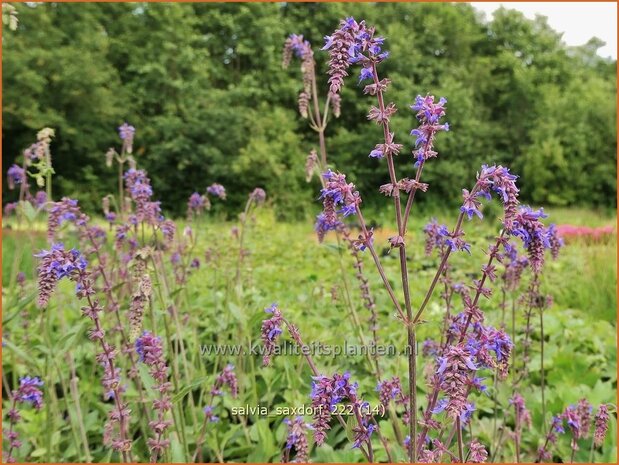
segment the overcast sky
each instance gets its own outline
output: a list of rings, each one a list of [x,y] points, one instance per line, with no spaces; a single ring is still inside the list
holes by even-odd
[[[574,3],[562,2],[553,3],[549,2],[470,2],[478,9],[485,12],[488,19],[492,18],[492,12],[502,5],[507,8],[519,10],[524,13],[526,17],[533,19],[537,13],[548,17],[548,22],[553,29],[563,33],[563,41],[569,45],[582,45],[595,36],[607,43],[598,53],[604,57],[617,58],[617,4],[600,2],[578,2]]]

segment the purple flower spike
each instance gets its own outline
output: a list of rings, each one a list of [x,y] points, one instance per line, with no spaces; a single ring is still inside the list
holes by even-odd
[[[517,418],[520,425],[525,424],[530,428],[532,422],[530,413],[526,407],[524,399],[521,395],[516,393],[509,401],[510,404],[514,406],[516,413]]]
[[[336,405],[342,401],[356,399],[356,395],[357,383],[351,384],[349,380],[351,375],[347,372],[342,375],[336,373],[331,377],[321,375],[314,377],[311,394],[312,404],[314,411],[314,420],[313,424],[315,440],[318,446],[322,445],[326,437],[326,433],[330,428],[330,422],[333,410]]]
[[[325,235],[328,231],[337,229],[342,224],[337,215],[348,216],[356,214],[356,208],[362,201],[353,183],[346,183],[346,176],[342,174],[329,171],[322,175],[327,182],[321,192],[321,198],[323,201],[323,212],[318,215],[315,228],[320,242],[323,240]],[[341,205],[340,209],[337,208]]]
[[[222,185],[217,183],[213,183],[212,185],[207,188],[207,193],[208,193],[215,196],[221,198],[219,199],[225,200],[226,198],[226,193],[225,189]]]
[[[590,428],[592,423],[592,417],[593,407],[587,400],[583,398],[577,404],[576,409],[582,431],[582,437],[588,437]]]
[[[22,443],[19,439],[19,433],[15,430],[15,425],[20,422],[22,418],[16,404],[31,404],[37,411],[41,409],[43,405],[43,394],[40,388],[45,384],[37,377],[24,376],[20,380],[20,385],[18,389],[12,391],[13,400],[7,414],[10,425],[9,429],[4,431],[5,437],[8,441],[9,449],[3,456],[6,463],[13,463],[18,462],[13,455],[14,450],[20,448]]]
[[[469,462],[474,463],[485,463],[488,457],[488,453],[484,445],[480,443],[477,439],[473,439],[470,445],[470,451]]]
[[[89,217],[82,213],[78,205],[78,201],[64,196],[61,201],[52,203],[49,208],[48,225],[48,239],[50,243],[56,242],[56,235],[61,226],[65,222],[71,222],[79,227],[83,227],[87,224]]]
[[[116,349],[105,341],[105,331],[102,327],[99,315],[103,310],[103,306],[99,302],[95,294],[93,275],[87,269],[87,264],[80,252],[74,249],[66,250],[62,244],[54,244],[50,250],[44,250],[36,255],[40,260],[38,267],[38,278],[39,290],[37,302],[39,307],[46,307],[59,280],[66,277],[76,284],[76,295],[79,300],[86,300],[87,304],[81,308],[82,315],[92,321],[93,325],[88,333],[88,338],[100,345],[101,352],[97,353],[96,358],[97,363],[104,368],[101,382],[107,397],[113,396],[115,400],[115,405],[108,415],[104,433],[106,437],[105,443],[124,455],[131,449],[132,441],[126,434],[131,410],[122,401],[121,396],[122,392],[120,374],[122,370],[114,365],[114,360],[118,353]],[[113,433],[118,423],[117,436]]]
[[[213,402],[218,397],[223,396],[222,388],[226,386],[228,387],[233,398],[238,397],[238,382],[234,370],[234,365],[228,364],[216,378],[210,392],[211,396],[209,404],[204,407],[203,411],[207,422],[214,423],[219,421],[219,417],[214,414]],[[204,428],[198,442],[198,449],[200,448],[204,440]]]
[[[210,406],[206,406],[203,410],[205,415],[209,422],[213,422],[214,423],[219,421],[219,417],[213,414],[213,407],[209,405]]]
[[[550,224],[547,230],[547,236],[552,258],[555,260],[558,258],[560,249],[564,246],[564,240],[558,235],[555,224]]]
[[[42,208],[47,202],[48,201],[47,194],[45,191],[37,191],[33,199],[31,200],[36,208]]]
[[[516,184],[517,176],[511,174],[508,169],[501,166],[492,166],[482,165],[482,170],[477,176],[477,185],[480,189],[474,194],[469,194],[475,198],[482,197],[490,199],[492,191],[497,194],[503,205],[504,213],[503,224],[508,231],[513,229],[515,217],[517,213],[519,189]],[[468,199],[470,203],[466,206],[467,198],[465,196],[465,207],[472,208],[471,203],[477,208],[479,202],[473,199]],[[473,215],[469,215],[469,220],[472,216]]]
[[[18,202],[9,202],[11,203],[7,203],[4,208],[4,215],[6,216],[10,216],[13,212],[17,210],[18,204]]]
[[[233,398],[237,398],[238,394],[238,381],[234,369],[234,365],[228,364],[222,371],[218,376],[215,381],[213,392],[215,391],[219,394],[221,394],[220,388],[226,386],[228,387]]]
[[[135,133],[135,128],[127,123],[126,122],[118,128],[120,139],[125,140],[133,138],[133,137]]]
[[[308,462],[309,456],[309,447],[307,439],[307,431],[312,429],[311,425],[304,421],[303,417],[298,416],[293,420],[285,419],[284,422],[287,426],[288,432],[284,449],[282,456],[282,462],[289,462],[290,460],[291,451],[294,449],[296,456],[294,460],[295,463],[304,463]]]
[[[432,218],[430,222],[423,228],[426,237],[425,246],[425,255],[430,256],[433,250],[440,250],[446,246],[446,239],[449,234],[447,227],[444,225],[439,224],[436,218]]]
[[[330,36],[325,37],[325,45],[322,50],[328,50],[330,58],[328,73],[331,94],[338,94],[342,88],[344,79],[348,74],[349,65],[358,64],[363,66],[360,76],[360,81],[374,78],[372,70],[373,65],[382,61],[388,57],[388,52],[382,52],[382,46],[384,42],[384,37],[374,37],[375,28],[367,27],[364,21],[357,22],[354,18],[350,17],[340,22],[340,27]]]
[[[283,322],[283,317],[276,304],[273,304],[272,306],[265,309],[265,312],[272,314],[271,318],[263,321],[262,325],[261,336],[264,346],[263,365],[266,366],[270,365],[271,357],[275,349],[277,340],[282,331],[281,327]]]
[[[289,65],[293,55],[298,58],[304,61],[309,59],[313,59],[313,53],[310,42],[304,39],[303,35],[291,34],[286,40],[284,46],[283,53],[282,66],[286,69]]]
[[[43,250],[34,256],[40,259],[38,267],[38,294],[37,305],[41,308],[46,307],[59,281],[66,277],[75,281],[78,274],[85,271],[87,265],[87,261],[77,250],[73,249],[69,251],[65,250],[63,244],[59,243],[53,245],[50,250]]]
[[[26,182],[26,171],[18,165],[14,164],[7,170],[7,175],[8,185],[9,189],[14,190],[15,186]]]
[[[250,195],[250,199],[257,204],[261,204],[265,202],[266,198],[266,192],[261,188],[255,188]]]
[[[610,419],[607,405],[601,404],[595,416],[594,444],[599,448],[603,443],[608,429],[609,417]]]
[[[429,96],[423,97],[419,94],[411,108],[416,113],[416,117],[420,123],[419,127],[411,131],[411,136],[415,136],[415,149],[413,153],[416,159],[415,166],[419,166],[429,159],[437,156],[437,152],[433,148],[436,134],[441,131],[449,131],[449,123],[440,124],[440,119],[445,115],[446,111],[445,106],[446,102],[446,98],[441,98],[438,103],[434,103],[434,96]]]
[[[379,392],[379,397],[381,404],[385,409],[388,408],[390,401],[395,399],[402,394],[402,389],[401,384],[399,378],[394,376],[391,380],[387,380],[379,382],[376,388],[376,391]]]
[[[548,233],[541,220],[546,217],[542,209],[535,211],[528,207],[524,206],[519,209],[513,220],[513,227],[511,234],[518,237],[522,240],[528,255],[529,261],[534,272],[537,273],[541,272],[545,259],[544,253],[546,248],[550,248],[551,244],[549,240]]]
[[[201,195],[195,191],[188,199],[188,212],[197,214],[201,212],[206,208],[207,208],[207,204],[208,200],[206,196]]]
[[[330,36],[325,37],[326,43],[322,50],[328,50],[330,56],[328,73],[330,76],[329,80],[330,88],[330,92],[338,95],[343,85],[344,78],[348,75],[347,70],[350,65],[349,56],[350,50],[355,48],[355,37],[354,32],[346,21],[342,21],[339,28]]]
[[[20,385],[16,393],[16,400],[19,402],[31,404],[35,409],[40,410],[43,404],[43,393],[39,388],[45,384],[37,377],[26,376],[21,378],[20,379]]]
[[[165,418],[167,412],[171,410],[172,406],[172,402],[169,393],[172,389],[171,384],[168,380],[168,368],[163,353],[163,347],[161,339],[148,331],[144,331],[142,335],[135,341],[135,347],[141,362],[148,366],[150,375],[156,382],[153,388],[159,395],[158,399],[153,402],[153,408],[157,413],[157,417],[148,423],[153,436],[146,441],[151,452],[151,461],[155,462],[160,455],[169,447],[170,441],[164,437],[166,431],[173,422]]]
[[[446,350],[443,357],[439,357],[438,361],[439,365],[437,372],[440,379],[440,388],[447,396],[448,401],[444,408],[453,419],[458,418],[464,413],[467,407],[466,399],[468,394],[468,389],[470,372],[478,369],[471,359],[471,355],[462,343],[454,346],[449,346]]]
[[[132,153],[133,143],[135,132],[135,127],[132,126],[125,122],[118,128],[119,136],[123,142],[123,149],[128,153]]]
[[[163,217],[161,213],[160,202],[156,202],[151,200],[153,193],[150,180],[144,170],[129,169],[125,174],[125,182],[126,188],[135,204],[135,215],[134,219],[135,223],[144,222],[154,226],[159,226],[163,221]]]

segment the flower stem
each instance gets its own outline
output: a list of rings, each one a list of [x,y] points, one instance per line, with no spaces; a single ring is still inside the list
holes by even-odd
[[[386,151],[386,158],[390,180],[393,187],[392,197],[393,197],[398,235],[403,239],[399,248],[400,268],[406,313],[408,344],[410,348],[408,356],[409,392],[409,433],[411,440],[411,446],[408,451],[409,462],[415,462],[417,457],[416,442],[416,424],[417,420],[416,403],[416,363],[415,336],[414,329],[410,323],[412,319],[412,310],[410,298],[410,290],[408,276],[406,246],[403,240],[405,233],[405,227],[403,222],[399,191],[392,152]],[[384,115],[385,111],[384,97],[379,82],[376,63],[372,63],[372,76],[377,89],[376,95],[380,112]],[[382,123],[384,143],[388,144],[391,138],[388,118],[383,118]]]
[[[319,141],[321,158],[321,163],[323,167],[327,167],[327,157],[325,137],[326,118],[328,109],[328,102],[329,98],[327,99],[327,103],[325,107],[325,112],[324,119],[321,117],[319,105],[315,71],[315,66],[311,74],[312,99],[314,111],[314,119],[316,123],[316,131],[319,137]]]
[[[406,235],[410,213],[415,197],[416,192],[419,188],[416,186],[414,186],[409,193],[405,209],[403,221],[404,228],[404,232]],[[424,164],[425,163],[421,162],[418,167],[415,178],[415,181],[419,182],[420,180]]]
[[[48,201],[52,201],[52,169],[51,152],[48,144],[45,151],[46,163],[46,193]]]
[[[383,267],[372,243],[370,235],[364,218],[358,204],[356,210],[365,240],[365,244],[373,257],[377,270],[390,297],[398,313],[400,318],[403,322],[407,322],[406,316],[404,314],[392,288],[387,278]]]
[[[520,463],[520,440],[521,432],[520,415],[518,407],[514,405],[515,409],[515,427],[514,435],[515,447],[516,459],[516,463]]]
[[[459,417],[457,417],[456,420],[456,426],[458,450],[458,455],[460,463],[464,463],[463,442],[462,437],[462,433],[461,422]]]
[[[542,411],[542,426],[544,434],[546,434],[546,414],[545,391],[545,383],[544,360],[544,336],[543,313],[543,309],[540,309],[540,322],[541,342],[540,340],[541,350],[540,358],[541,366],[541,389]]]
[[[243,246],[245,234],[246,225],[249,212],[253,202],[251,196],[247,201],[245,207],[240,223],[241,225],[239,236],[239,253],[237,262],[236,279],[236,285],[238,290],[242,289],[241,274],[242,270],[243,252]]]
[[[13,445],[13,440],[9,438],[11,438],[13,434],[15,424],[15,420],[11,416],[10,423],[8,435],[10,443],[8,453],[7,451],[6,463],[11,463],[13,458],[12,456],[14,448]],[[15,411],[16,407],[16,396],[12,396],[10,411]],[[9,391],[7,391],[7,395],[10,395]]]
[[[200,435],[196,442],[196,447],[195,451],[193,455],[193,461],[195,462],[197,457],[200,463],[202,461],[202,444],[204,443],[206,432],[206,428],[208,424],[209,418],[205,413],[205,417],[202,424],[201,429]],[[212,408],[214,398],[213,392],[211,393],[209,402],[207,406]]]
[[[118,160],[118,181],[119,203],[119,210],[121,222],[124,218],[125,202],[124,197],[124,184],[123,175],[124,167],[123,169],[124,162],[124,158]]]
[[[129,441],[129,450],[121,450],[122,458],[124,462],[133,462],[130,448],[131,444],[126,431],[127,423],[127,419],[123,413],[123,407],[120,386],[118,385],[112,388],[114,395],[114,399],[118,413],[118,418],[120,439],[124,442]],[[103,338],[98,338],[99,342],[109,368],[109,373],[115,374],[115,367],[111,353],[110,346],[104,342]],[[90,296],[86,295],[89,307],[92,309],[92,319],[95,326],[95,330],[99,333],[101,333],[102,329],[96,308]]]

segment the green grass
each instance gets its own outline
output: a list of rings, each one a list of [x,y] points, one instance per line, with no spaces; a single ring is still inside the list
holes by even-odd
[[[179,315],[186,319],[179,332],[188,353],[187,371],[179,353],[168,359],[182,368],[182,392],[174,401],[187,420],[185,438],[191,451],[199,430],[193,423],[190,397],[198,412],[215,374],[227,361],[236,364],[241,388],[241,398],[217,406],[222,422],[213,425],[207,437],[207,460],[262,461],[278,460],[286,431],[281,417],[252,415],[244,419],[232,417],[228,408],[241,405],[298,406],[307,403],[311,385],[310,372],[301,357],[275,357],[272,367],[261,368],[261,357],[201,356],[199,348],[202,344],[258,343],[264,308],[276,301],[288,319],[297,325],[305,341],[336,345],[357,344],[370,338],[367,311],[363,308],[348,252],[339,247],[332,234],[324,244],[317,244],[310,221],[292,224],[276,222],[273,210],[261,211],[249,228],[245,247],[250,253],[243,263],[241,284],[235,281],[238,247],[230,231],[235,223],[207,217],[193,227],[199,241],[195,251],[203,266],[191,275],[188,284],[163,300],[177,302]],[[50,308],[43,312],[33,307],[35,260],[31,255],[47,244],[43,224],[36,225],[31,232],[7,228],[6,222],[3,237],[3,299],[4,339],[10,343],[3,350],[3,370],[11,386],[25,373],[40,374],[54,390],[45,394],[49,409],[35,416],[30,410],[21,428],[29,437],[19,454],[32,460],[84,460],[75,419],[76,405],[61,389],[69,380],[68,352],[79,374],[80,402],[93,459],[110,459],[100,437],[106,408],[101,399],[98,368],[93,364],[93,345],[84,335],[85,326],[70,283],[63,283]],[[548,261],[542,291],[554,297],[554,305],[544,313],[547,412],[556,414],[585,395],[592,403],[615,402],[616,380],[616,240],[593,244],[578,241],[567,244],[556,262]],[[414,308],[419,305],[436,269],[437,258],[424,256],[421,228],[432,215],[451,226],[455,218],[449,213],[424,213],[413,217],[410,241],[411,292]],[[525,457],[531,461],[542,434],[540,383],[539,323],[535,320],[529,375],[521,391],[533,416],[533,425],[523,435]],[[454,278],[470,284],[485,261],[484,252],[498,229],[490,208],[487,221],[466,223],[466,238],[472,245],[472,256],[457,254],[453,262]],[[404,328],[394,319],[394,309],[367,254],[364,267],[380,314],[378,335],[382,343],[404,348],[406,340]],[[350,370],[363,396],[372,404],[376,403],[375,383],[366,358],[360,355],[316,358],[319,369],[325,373]],[[361,455],[346,442],[346,432],[334,424],[325,447],[312,449],[313,461],[361,461]],[[595,226],[614,224],[615,217],[583,210],[549,210],[553,222]],[[491,443],[495,405],[489,397],[475,395],[478,419],[473,422],[473,434],[486,444]],[[385,248],[389,231],[376,229],[376,244],[393,287],[399,292],[398,259]],[[436,292],[419,330],[419,340],[438,336],[443,310]],[[398,355],[380,361],[385,376],[397,375],[406,380],[406,357]],[[513,421],[507,400],[511,393],[509,382],[498,389],[498,419],[511,425]],[[603,450],[594,452],[596,461],[616,461],[614,419]],[[498,291],[490,300],[482,302],[487,324],[501,325]],[[165,322],[174,325],[163,303],[154,298],[152,320],[160,332]],[[29,279],[25,299],[17,300],[12,285],[17,270],[24,271]],[[496,460],[513,461],[513,444],[509,440]],[[523,337],[524,310],[517,305],[517,342]],[[178,436],[174,437],[170,459],[184,459]],[[569,440],[565,436],[559,443],[560,456],[569,460]],[[583,441],[576,460],[589,460],[588,441]],[[425,386],[421,379],[418,387],[421,404],[425,404]],[[66,244],[77,245],[77,238],[67,230]],[[386,436],[394,436],[386,420],[380,423]],[[420,359],[419,371],[430,369],[429,360]],[[144,450],[143,438],[136,439],[136,454]],[[126,392],[131,403],[137,401],[134,387]],[[178,338],[172,335],[168,352],[177,346]],[[205,262],[205,252],[210,249],[212,260]],[[145,327],[151,328],[151,316],[146,316]],[[521,348],[513,356],[521,363]],[[379,223],[391,221],[386,214]],[[71,421],[62,420],[68,411]],[[379,451],[378,460],[387,458]],[[529,279],[525,273],[523,288]]]

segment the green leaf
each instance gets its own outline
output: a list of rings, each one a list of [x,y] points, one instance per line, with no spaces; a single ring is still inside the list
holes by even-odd
[[[89,326],[91,322],[84,320],[80,320],[80,322],[70,329],[65,335],[60,338],[56,344],[56,346],[61,348],[61,353],[57,354],[63,358],[66,354],[66,352],[75,346],[77,340],[81,339]]]
[[[354,442],[354,433],[353,429],[357,426],[358,426],[358,422],[355,416],[356,415],[348,415],[346,419],[346,427],[345,429],[348,440],[352,443]]]
[[[241,307],[232,302],[229,302],[228,305],[229,311],[236,321],[241,322],[245,319],[244,318],[243,312]]]
[[[29,223],[31,223],[35,221],[37,215],[37,211],[30,202],[25,201],[21,201],[20,204],[23,213]]]
[[[173,291],[169,294],[169,298],[172,299],[185,289],[185,286],[181,286]]]
[[[273,434],[271,430],[267,419],[261,418],[250,428],[250,436],[252,440],[258,443],[260,447],[257,447],[252,454],[248,457],[248,462],[269,462],[276,452],[277,450]]]
[[[175,394],[172,398],[172,402],[176,403],[191,391],[195,388],[201,386],[205,385],[212,378],[208,377],[202,377],[187,385],[186,385]]]
[[[36,367],[36,369],[40,371],[38,360],[35,360],[34,358],[11,342],[10,340],[3,338],[3,343],[8,351],[13,353],[19,358],[23,360],[32,367]]]
[[[47,449],[45,448],[37,448],[30,453],[30,456],[37,458],[45,456],[47,453]]]
[[[171,453],[171,459],[172,463],[186,463],[185,455],[182,446],[178,440],[173,440],[170,445]]]

